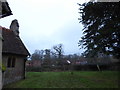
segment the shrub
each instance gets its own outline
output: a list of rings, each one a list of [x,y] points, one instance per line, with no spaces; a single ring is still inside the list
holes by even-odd
[[[2,72],[6,71],[6,69],[5,65],[1,64],[0,65],[0,70],[2,67]]]

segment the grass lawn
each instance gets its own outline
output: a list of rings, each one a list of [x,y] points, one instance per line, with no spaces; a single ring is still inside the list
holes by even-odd
[[[27,72],[26,75],[26,79],[24,80],[19,81],[15,83],[10,84],[4,87],[7,88],[118,88],[118,72],[116,71],[104,71],[100,72],[94,71],[75,71],[74,70],[73,75],[69,72]]]

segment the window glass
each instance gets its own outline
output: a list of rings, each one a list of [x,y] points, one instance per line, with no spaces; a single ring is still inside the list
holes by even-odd
[[[11,66],[11,57],[8,58],[7,67],[9,67]]]
[[[15,58],[13,56],[12,61],[12,67],[15,67]]]
[[[7,67],[15,67],[15,63],[16,59],[15,57],[10,57],[8,58]]]

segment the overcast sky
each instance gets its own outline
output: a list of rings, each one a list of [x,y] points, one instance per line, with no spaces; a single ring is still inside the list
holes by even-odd
[[[20,35],[20,36],[25,45],[30,52],[31,54],[37,49],[41,50],[42,49],[51,49],[52,47],[53,46],[61,43],[64,47],[64,54],[71,54],[76,53],[80,53],[84,50],[79,50],[78,43],[79,40],[82,35],[82,25],[80,24],[78,19],[80,15],[79,15],[78,11],[79,12],[77,3],[82,3],[88,0],[7,0],[9,4],[12,11],[13,15],[3,18],[0,21],[0,25],[4,27],[9,28],[10,25],[12,20],[17,19],[19,23],[20,29],[19,27]]]

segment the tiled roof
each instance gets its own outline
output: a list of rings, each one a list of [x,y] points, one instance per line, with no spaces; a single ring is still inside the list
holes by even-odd
[[[2,28],[2,32],[3,42],[2,53],[4,54],[5,53],[12,54],[25,55],[30,55],[30,54],[24,45],[20,38],[21,37],[17,37],[12,30],[6,29],[7,28]]]

